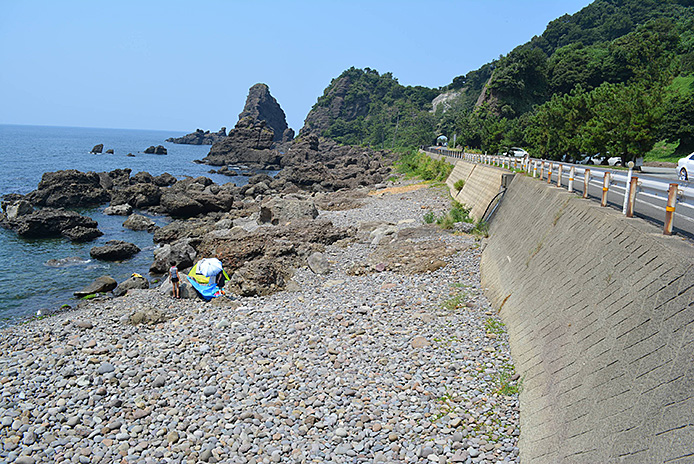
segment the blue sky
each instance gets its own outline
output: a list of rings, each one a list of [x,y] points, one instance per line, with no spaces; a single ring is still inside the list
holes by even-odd
[[[475,69],[543,32],[548,22],[566,13],[573,14],[592,2],[585,0],[553,0],[303,1],[275,0],[239,1],[56,1],[0,0],[0,123],[169,130],[190,132],[197,128],[216,130],[235,126],[251,85],[264,81],[285,112],[290,126],[298,132],[308,111],[332,79],[351,66],[393,73],[402,85],[445,86],[455,77]]]

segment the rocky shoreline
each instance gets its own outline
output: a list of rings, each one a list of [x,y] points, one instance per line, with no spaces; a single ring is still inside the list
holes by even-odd
[[[515,384],[505,331],[481,291],[479,280],[480,241],[472,236],[451,233],[421,222],[424,211],[442,212],[448,208],[447,194],[435,188],[404,187],[326,198],[316,220],[331,222],[336,229],[355,228],[350,238],[322,246],[323,271],[302,263],[279,291],[266,296],[218,298],[207,304],[199,300],[173,300],[161,289],[131,290],[123,297],[81,303],[75,310],[0,331],[2,351],[0,429],[3,445],[0,455],[5,462],[241,462],[518,462],[518,397],[502,387]]]

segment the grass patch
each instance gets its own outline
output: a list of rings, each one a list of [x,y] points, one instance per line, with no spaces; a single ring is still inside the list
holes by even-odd
[[[437,218],[435,223],[444,229],[452,229],[455,223],[462,222],[473,223],[472,219],[469,215],[470,209],[457,202],[453,201],[451,208],[447,213]]]
[[[494,333],[501,336],[505,331],[505,327],[503,323],[497,319],[489,318],[485,321],[484,327],[486,332],[490,333]]]
[[[445,181],[454,167],[445,161],[445,159],[435,160],[431,158],[427,155],[417,150],[413,149],[408,152],[404,153],[399,160],[395,163],[397,171],[409,178],[418,177],[424,180],[435,181]]]
[[[458,179],[454,184],[454,189],[459,192],[461,191],[465,184],[465,181],[462,179]]]
[[[423,215],[423,221],[428,224],[434,223],[436,220],[436,216],[431,210]]]
[[[522,379],[513,380],[516,378],[514,367],[509,365],[504,365],[494,380],[497,387],[495,392],[501,395],[509,396],[518,395],[522,389]]]
[[[679,146],[680,140],[670,143],[664,140],[656,143],[652,149],[644,155],[644,162],[671,162],[676,163],[682,156],[676,153],[676,151]]]
[[[451,312],[456,310],[464,306],[467,294],[463,293],[458,293],[453,295],[442,303],[441,306],[444,310]]]

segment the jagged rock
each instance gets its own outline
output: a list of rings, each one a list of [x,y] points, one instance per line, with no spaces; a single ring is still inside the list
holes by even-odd
[[[81,298],[92,294],[101,293],[105,293],[110,291],[116,288],[117,284],[116,280],[109,276],[103,276],[98,278],[86,287],[81,290],[74,292],[74,296]]]
[[[220,141],[213,144],[208,155],[201,161],[214,166],[235,165],[245,165],[252,168],[267,169],[279,166],[281,155],[276,151],[271,149],[273,142],[273,131],[267,127],[265,121],[258,121],[251,117],[246,117],[238,121],[234,129],[230,131],[228,136]]]
[[[161,188],[156,185],[149,183],[139,183],[125,187],[120,190],[113,191],[111,195],[111,206],[123,204],[129,204],[135,208],[144,208],[159,205],[162,194]]]
[[[146,231],[150,232],[154,231],[157,227],[156,223],[151,219],[142,215],[138,214],[131,214],[126,220],[123,224],[123,227],[136,231],[146,230]]]
[[[151,146],[144,150],[145,155],[146,154],[150,154],[165,155],[167,154],[167,149],[161,145],[159,145],[155,147]]]
[[[94,247],[90,250],[90,254],[93,258],[108,261],[118,261],[127,259],[140,252],[140,248],[134,244],[118,240],[110,240],[103,246]]]
[[[286,115],[274,97],[272,97],[266,84],[259,83],[252,86],[249,91],[243,111],[239,116],[239,120],[250,117],[257,121],[265,121],[269,129],[273,131],[273,141],[278,142],[290,141],[293,137],[293,130],[290,134],[286,119]],[[291,133],[291,138],[284,138],[289,136]]]
[[[104,144],[98,144],[94,146],[90,152],[90,153],[94,154],[98,154],[102,153],[104,146]]]
[[[103,232],[102,232],[96,228],[80,226],[77,226],[72,228],[68,229],[62,231],[62,235],[72,241],[77,242],[85,242],[93,240],[103,235]]]
[[[274,225],[282,223],[287,223],[299,219],[315,219],[318,215],[318,211],[313,200],[290,197],[280,198],[274,197],[261,205],[258,223],[270,223]]]
[[[172,265],[176,265],[180,269],[185,269],[193,266],[197,253],[191,244],[193,241],[189,238],[182,238],[173,243],[161,246],[154,251],[154,260],[150,267],[150,272],[154,274],[163,274],[167,272]]]
[[[178,180],[172,175],[166,172],[156,177],[155,176],[153,180],[154,184],[160,187],[164,187],[174,185]]]
[[[133,209],[131,205],[126,203],[126,204],[117,205],[109,206],[104,209],[104,214],[109,215],[119,215],[126,216],[131,214]]]
[[[198,129],[194,132],[178,138],[172,137],[165,140],[168,142],[179,144],[206,145],[211,145],[225,137],[226,137],[226,127],[222,127],[218,132],[212,134],[209,130],[205,131]]]
[[[291,276],[294,268],[305,264],[307,256],[316,251],[320,251],[327,245],[353,235],[353,230],[335,228],[329,220],[296,220],[287,225],[259,228],[252,232],[247,232],[239,228],[234,228],[233,232],[221,237],[214,234],[206,235],[198,247],[198,256],[216,256],[223,262],[225,270],[232,276],[228,285],[232,292],[246,296],[255,295],[266,295],[282,289]]]
[[[132,276],[119,284],[118,285],[113,292],[116,297],[124,296],[131,289],[147,289],[150,287],[149,282],[145,277],[138,275],[132,275]]]
[[[111,195],[101,186],[100,176],[94,172],[85,173],[75,170],[63,170],[44,173],[37,189],[26,195],[25,199],[36,206],[61,207],[83,207],[101,204],[109,201]]]
[[[154,183],[154,176],[147,172],[141,171],[130,177],[130,184],[133,185],[140,183],[145,183],[150,184]]]
[[[26,238],[40,238],[61,237],[65,232],[78,227],[97,230],[97,222],[87,217],[81,215],[73,211],[69,211],[62,209],[48,208],[44,208],[26,215],[16,217],[13,221],[4,218],[0,225],[15,231],[19,235]]]

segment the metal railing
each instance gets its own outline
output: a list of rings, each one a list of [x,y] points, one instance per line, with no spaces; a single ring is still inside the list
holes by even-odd
[[[490,165],[520,172],[574,192],[581,193],[584,198],[599,199],[601,206],[618,206],[627,217],[633,217],[635,213],[639,216],[663,224],[663,234],[671,235],[676,222],[678,230],[694,237],[694,187],[684,181],[670,181],[647,176],[633,171],[616,170],[605,167],[585,166],[531,158],[519,158],[504,156],[474,154],[434,147],[426,147],[426,151],[475,163]]]

